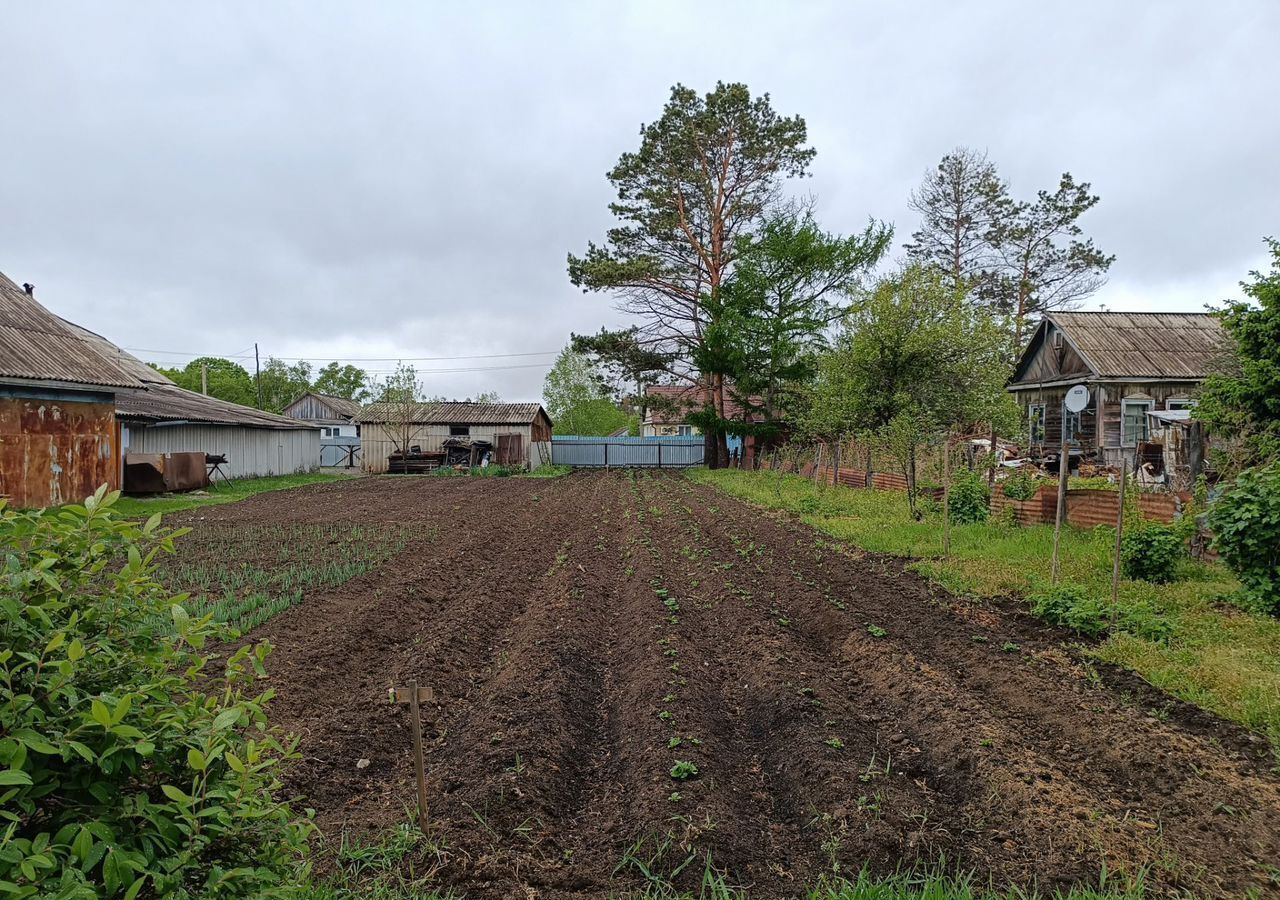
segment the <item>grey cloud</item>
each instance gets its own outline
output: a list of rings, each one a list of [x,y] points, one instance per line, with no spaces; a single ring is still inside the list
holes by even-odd
[[[871,215],[893,221],[904,239],[914,226],[905,198],[924,170],[957,143],[985,148],[1021,196],[1052,185],[1063,169],[1093,183],[1103,202],[1083,220],[1088,232],[1118,259],[1099,303],[1196,308],[1261,261],[1261,236],[1278,231],[1280,120],[1269,114],[1280,69],[1269,40],[1280,28],[1280,5],[1256,3],[1073,4],[757,4],[753,5],[504,3],[465,8],[421,3],[11,4],[4,16],[8,40],[0,100],[9,128],[0,148],[0,270],[34,283],[53,309],[130,347],[231,353],[257,340],[267,351],[289,356],[450,356],[556,349],[569,333],[619,321],[605,297],[583,297],[565,279],[564,259],[608,228],[606,171],[659,109],[677,79],[704,90],[721,78],[771,92],[778,110],[806,116],[818,154],[812,179],[796,187],[814,193],[827,228],[853,231]],[[511,369],[432,376],[433,390],[466,396],[491,387],[514,399],[539,395],[541,370]]]

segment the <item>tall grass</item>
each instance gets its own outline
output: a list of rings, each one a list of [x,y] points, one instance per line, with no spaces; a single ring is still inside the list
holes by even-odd
[[[1121,580],[1115,625],[1101,645],[1088,651],[1097,658],[1130,668],[1160,689],[1268,735],[1280,748],[1280,620],[1238,609],[1229,603],[1239,585],[1224,567],[1187,560],[1180,568],[1178,581],[1163,585]],[[789,511],[814,528],[867,550],[912,558],[913,568],[954,592],[984,597],[1028,595],[1049,582],[1053,527],[1049,525],[1018,526],[998,521],[953,526],[951,555],[943,560],[941,514],[929,511],[921,522],[911,519],[904,494],[817,484],[800,476],[776,473],[697,469],[688,477],[760,506]],[[1068,526],[1063,529],[1060,551],[1062,579],[1083,586],[1090,595],[1109,605],[1114,530],[1106,525],[1087,530]]]

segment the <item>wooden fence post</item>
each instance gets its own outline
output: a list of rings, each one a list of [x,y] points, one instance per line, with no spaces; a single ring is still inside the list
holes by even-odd
[[[1051,584],[1056,585],[1058,581],[1059,567],[1059,553],[1060,533],[1066,510],[1066,495],[1069,469],[1068,444],[1065,425],[1066,411],[1064,399],[1062,415],[1060,419],[1060,431],[1061,435],[1059,463],[1060,472],[1055,519],[1051,569]]]
[[[950,437],[950,431],[944,437],[942,448],[943,454],[943,513],[944,517],[943,530],[943,558],[949,557],[951,544],[951,527],[949,511],[950,507],[949,499],[951,484],[951,471],[949,447]]]
[[[1128,460],[1122,460],[1121,475],[1119,489],[1113,564],[1113,570],[1111,600],[1111,616],[1114,623],[1116,615],[1118,602],[1118,588],[1121,571],[1121,555],[1126,485],[1126,478],[1128,466]]]

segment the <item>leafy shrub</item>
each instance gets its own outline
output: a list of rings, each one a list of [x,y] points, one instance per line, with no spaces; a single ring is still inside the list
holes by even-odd
[[[980,472],[963,472],[952,483],[949,499],[950,517],[953,523],[961,524],[983,522],[989,517],[989,495],[987,482]]]
[[[1214,535],[1213,545],[1223,560],[1239,577],[1250,605],[1274,616],[1280,616],[1280,462],[1273,462],[1269,466],[1245,470],[1214,502],[1209,511],[1208,524]]]
[[[1121,548],[1122,571],[1127,578],[1156,583],[1166,583],[1176,580],[1177,565],[1186,554],[1182,537],[1177,527],[1145,522],[1140,526],[1125,532],[1122,537]]]
[[[1099,600],[1093,597],[1081,586],[1074,584],[1061,584],[1053,587],[1045,587],[1032,593],[1029,597],[1033,614],[1051,623],[1064,626],[1086,635],[1097,636],[1107,629],[1107,609]]]
[[[101,489],[84,503],[42,513],[9,511],[0,502],[0,544],[4,553],[0,586],[0,893],[17,897],[252,897],[272,896],[293,881],[310,829],[273,797],[280,763],[293,754],[267,726],[264,707],[270,693],[253,695],[252,686],[270,649],[266,643],[232,653],[216,688],[199,651],[209,639],[223,636],[208,616],[193,620],[180,604],[186,595],[171,598],[154,579],[151,563],[158,552],[171,552],[179,532],[158,527],[158,515],[143,525],[117,520],[108,509],[118,496]]]
[[[1011,500],[1024,501],[1032,499],[1039,490],[1039,481],[1027,472],[1017,471],[1002,482],[1002,489],[1005,496]]]

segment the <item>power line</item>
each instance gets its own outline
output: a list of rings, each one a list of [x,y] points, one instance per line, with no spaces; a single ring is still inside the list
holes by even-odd
[[[282,361],[300,361],[331,360],[337,362],[428,362],[495,359],[558,355],[559,350],[515,353],[431,357],[404,357],[398,356],[373,358],[369,357],[335,357],[326,355],[298,356],[272,356]],[[226,355],[141,348],[120,348],[130,352],[182,356],[188,356],[193,358],[208,357],[231,359],[243,359],[252,358],[252,353],[243,353]]]

